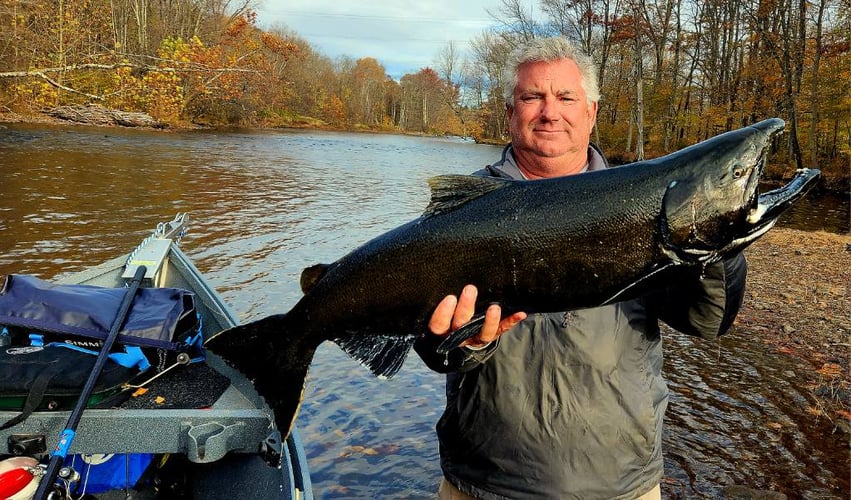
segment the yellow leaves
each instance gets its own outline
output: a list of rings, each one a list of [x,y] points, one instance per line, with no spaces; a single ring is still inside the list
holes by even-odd
[[[173,72],[151,71],[145,75],[142,81],[142,87],[145,91],[144,95],[139,95],[139,100],[143,105],[144,110],[153,117],[159,120],[173,123],[179,120],[184,106],[184,97],[181,77]]]
[[[159,58],[163,59],[161,66],[166,67],[174,65],[174,63],[189,63],[204,53],[205,45],[198,36],[193,36],[189,40],[185,40],[181,37],[168,37],[162,40],[159,48],[157,52]]]
[[[12,91],[17,94],[22,98],[20,102],[24,111],[36,113],[45,108],[54,107],[58,96],[58,90],[43,80],[31,80],[12,86]]]

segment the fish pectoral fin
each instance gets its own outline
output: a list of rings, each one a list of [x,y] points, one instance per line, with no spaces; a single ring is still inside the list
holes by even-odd
[[[451,210],[490,192],[504,187],[516,181],[491,177],[483,177],[468,175],[443,175],[430,178],[428,182],[431,189],[431,200],[424,212],[423,216],[430,216]]]
[[[472,337],[480,333],[486,316],[482,314],[472,318],[471,321],[452,332],[438,345],[437,350],[438,354],[445,354],[456,348],[460,347],[463,342]]]
[[[389,378],[396,374],[402,366],[414,342],[414,336],[350,334],[333,340],[340,347],[351,357],[366,366],[376,377]]]
[[[315,286],[324,276],[331,264],[317,264],[303,269],[300,278],[300,286],[303,293],[306,294],[315,287]]]
[[[673,262],[652,270],[646,275],[640,278],[619,291],[600,305],[605,305],[629,299],[640,295],[646,291],[651,284],[653,279],[657,277],[663,272],[677,265]]]

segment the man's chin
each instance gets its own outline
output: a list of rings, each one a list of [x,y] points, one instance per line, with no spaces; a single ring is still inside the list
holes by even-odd
[[[529,151],[538,156],[549,158],[555,158],[572,155],[577,152],[577,148],[569,148],[564,146],[563,140],[561,141],[537,141]]]

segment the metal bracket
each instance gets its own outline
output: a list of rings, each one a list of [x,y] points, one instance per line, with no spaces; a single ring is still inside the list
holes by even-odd
[[[282,462],[283,445],[282,438],[280,431],[274,430],[269,435],[261,444],[260,453],[265,462],[272,467],[280,467]]]
[[[8,437],[7,444],[9,453],[16,456],[38,456],[46,453],[47,449],[46,440],[44,434],[13,434]]]
[[[211,422],[192,427],[188,430],[187,456],[190,461],[196,463],[207,463],[214,462],[224,457],[228,452],[241,447],[238,443],[241,443],[245,429],[245,423],[238,422],[228,426],[214,422]]]

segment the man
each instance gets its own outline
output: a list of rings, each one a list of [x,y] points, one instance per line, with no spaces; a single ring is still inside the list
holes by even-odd
[[[741,255],[707,268],[703,274],[684,272],[666,289],[640,298],[595,308],[559,313],[527,315],[521,312],[502,318],[498,305],[489,306],[481,332],[447,355],[437,355],[435,348],[443,336],[471,320],[477,292],[474,284],[466,286],[458,297],[448,296],[437,306],[429,325],[433,334],[419,340],[414,347],[429,367],[447,375],[447,407],[437,426],[443,475],[439,496],[446,499],[559,498],[594,499],[599,498],[660,499],[659,483],[663,475],[662,422],[669,394],[661,374],[662,350],[658,320],[663,320],[684,333],[710,338],[726,333],[742,301],[746,265]],[[511,140],[500,161],[476,174],[519,179],[533,179],[579,174],[608,167],[601,153],[590,144],[590,135],[595,123],[599,96],[594,63],[564,38],[536,39],[518,48],[507,62],[505,99]]]

